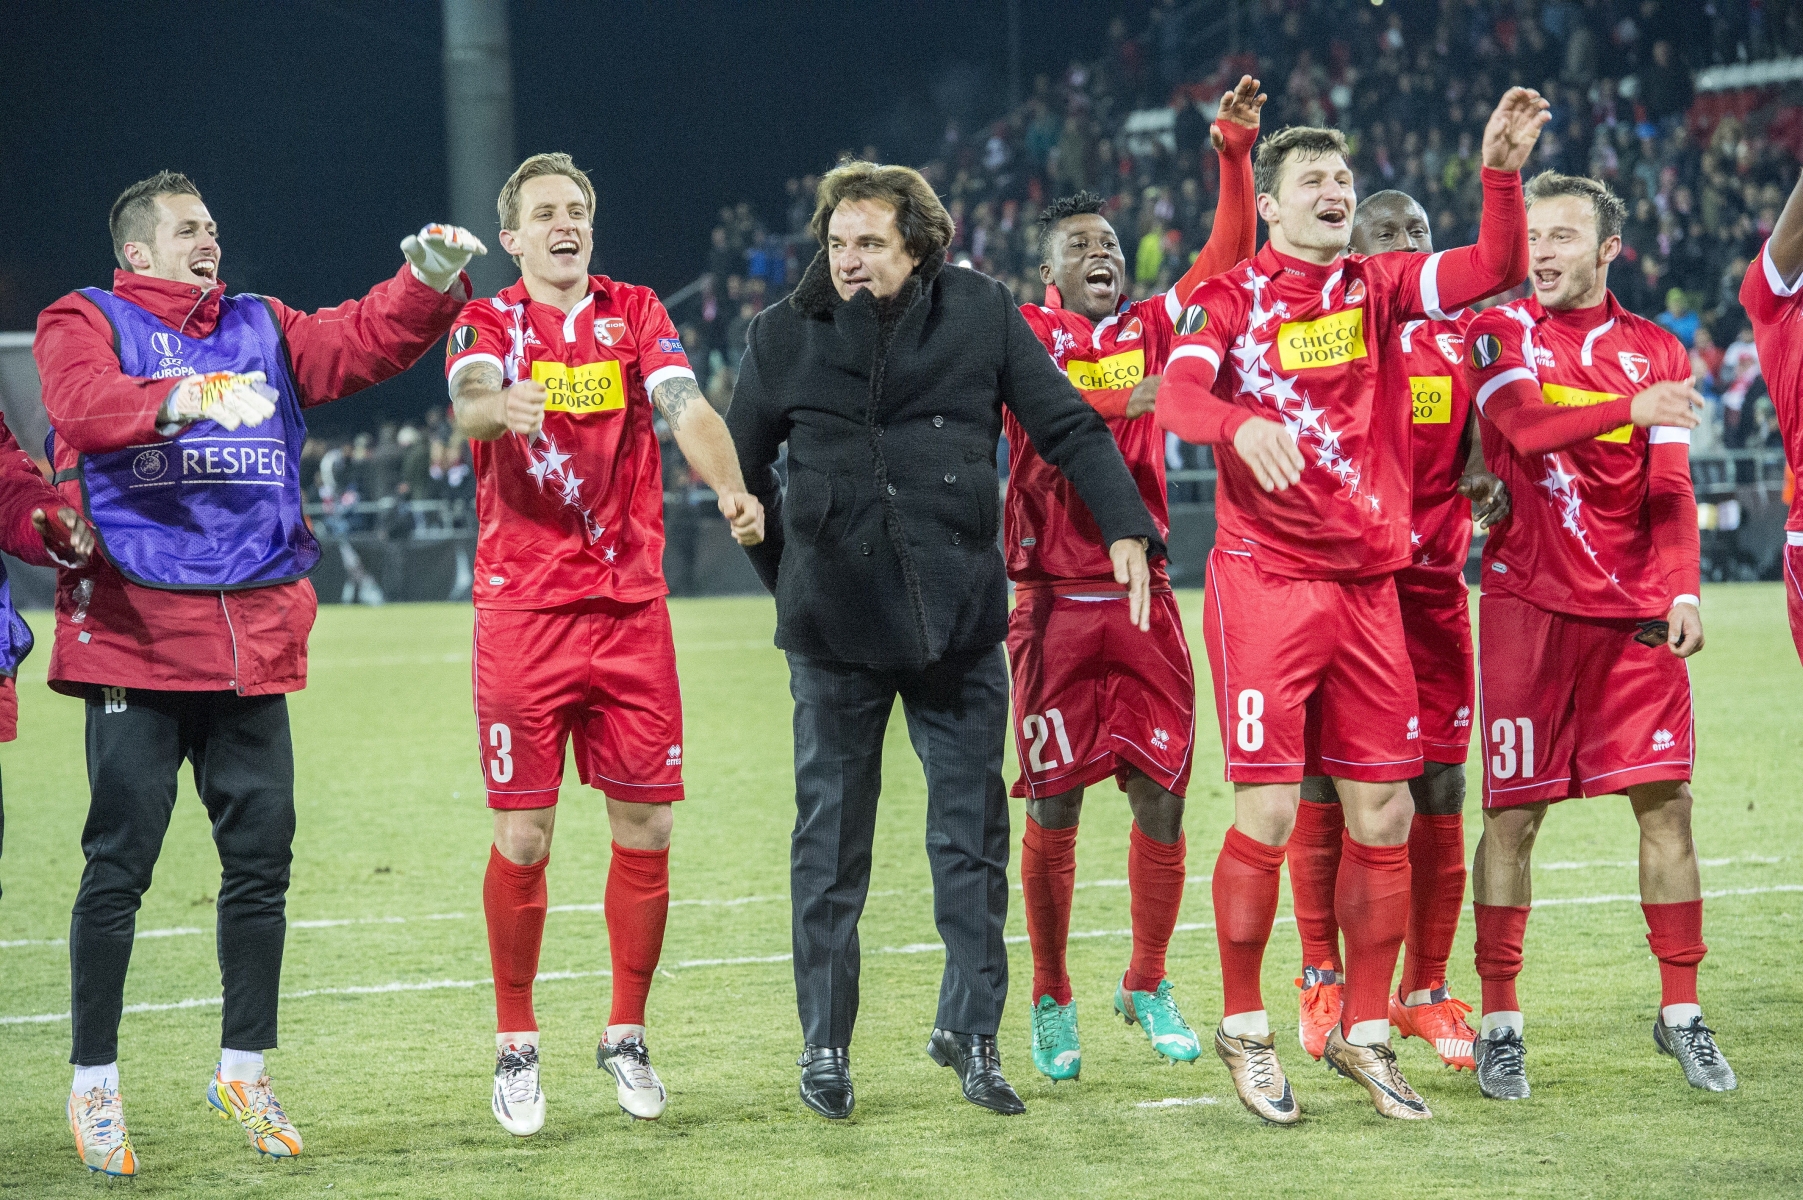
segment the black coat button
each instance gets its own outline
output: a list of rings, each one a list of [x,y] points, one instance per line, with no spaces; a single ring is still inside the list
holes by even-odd
[[[944,417],[936,415],[932,419],[932,423],[935,428],[941,428],[944,424]]]
[[[891,484],[886,488],[888,496],[893,496],[897,495],[897,488]]]
[[[957,475],[953,473],[947,473],[944,477],[944,481],[947,485],[956,483]]]
[[[951,540],[952,544],[957,545],[961,544],[961,533],[954,532],[951,536]]]
[[[860,543],[860,553],[865,556],[868,556],[872,553],[870,544],[868,542]]]

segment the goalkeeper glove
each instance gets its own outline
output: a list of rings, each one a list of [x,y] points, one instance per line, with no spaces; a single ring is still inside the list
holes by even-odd
[[[401,243],[402,252],[411,265],[415,277],[434,290],[443,293],[447,292],[472,257],[487,253],[486,248],[477,237],[462,227],[434,224],[428,224],[416,235],[407,236]]]
[[[278,395],[266,382],[265,373],[259,371],[247,373],[217,372],[186,377],[167,397],[158,414],[158,427],[189,425],[201,419],[210,419],[229,431],[243,426],[257,427],[274,414]]]

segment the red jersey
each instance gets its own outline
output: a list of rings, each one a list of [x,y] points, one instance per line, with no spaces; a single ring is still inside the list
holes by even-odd
[[[1098,526],[1067,478],[1039,456],[1011,410],[1003,409],[1010,461],[1004,520],[1005,556],[1009,578],[1026,587],[1063,581],[1096,583],[1116,587],[1112,562]],[[1057,365],[1080,392],[1130,390],[1147,377],[1162,374],[1171,347],[1180,304],[1175,290],[1132,304],[1123,299],[1117,314],[1095,324],[1073,311],[1023,304],[1021,312]],[[1151,412],[1132,419],[1119,417],[1106,420],[1162,539],[1169,529],[1163,446],[1165,437]],[[1167,565],[1160,559],[1151,564],[1153,586],[1169,588]]]
[[[1470,379],[1480,413],[1486,463],[1509,487],[1513,514],[1490,531],[1483,553],[1483,588],[1506,593],[1552,613],[1599,618],[1663,618],[1679,595],[1695,596],[1700,586],[1695,499],[1688,466],[1689,430],[1673,427],[1641,428],[1630,423],[1632,396],[1657,381],[1690,381],[1688,353],[1671,333],[1625,310],[1608,293],[1604,303],[1591,309],[1548,311],[1533,296],[1480,313],[1467,330]]]
[[[1777,413],[1786,458],[1793,471],[1803,470],[1803,335],[1800,315],[1803,311],[1803,277],[1787,286],[1771,258],[1768,243],[1746,273],[1740,292],[1740,302],[1749,315],[1754,331],[1760,369]],[[1793,498],[1786,526],[1787,531],[1803,531],[1803,501]]]
[[[1463,368],[1465,332],[1474,315],[1462,310],[1447,320],[1415,320],[1403,325],[1392,364],[1397,386],[1409,390],[1412,414],[1413,487],[1409,565],[1404,576],[1412,581],[1445,583],[1463,587],[1462,572],[1471,547],[1472,529],[1470,501],[1456,491],[1468,458],[1464,437],[1472,405],[1470,387]]]
[[[543,384],[549,393],[543,427],[531,439],[510,432],[491,442],[473,442],[479,528],[473,596],[477,608],[548,609],[595,597],[631,603],[666,594],[661,564],[665,541],[660,456],[649,393],[668,378],[695,378],[669,316],[652,290],[591,275],[589,293],[570,313],[530,299],[522,280],[493,298],[469,302],[457,318],[447,346],[447,380],[468,364],[484,361],[500,369],[506,386],[527,377]]]
[[[1251,554],[1268,573],[1303,579],[1356,579],[1396,572],[1409,564],[1411,481],[1411,406],[1397,388],[1381,388],[1403,324],[1413,319],[1451,320],[1449,311],[1516,285],[1527,273],[1526,216],[1518,174],[1482,168],[1484,201],[1479,241],[1473,246],[1424,255],[1397,251],[1374,256],[1345,255],[1324,266],[1285,256],[1268,244],[1248,262],[1201,285],[1182,319],[1188,331],[1171,353],[1158,406],[1160,423],[1186,440],[1216,445],[1218,545]],[[1267,494],[1230,444],[1239,427],[1255,416],[1282,422],[1299,445],[1306,464],[1297,486]]]

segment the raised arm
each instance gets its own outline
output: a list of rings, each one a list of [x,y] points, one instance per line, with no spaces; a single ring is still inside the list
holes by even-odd
[[[1208,241],[1174,289],[1178,301],[1185,304],[1197,286],[1210,277],[1230,269],[1255,253],[1257,218],[1250,153],[1259,133],[1260,111],[1268,98],[1259,91],[1260,82],[1244,75],[1234,89],[1223,95],[1210,138],[1220,162],[1220,184],[1215,218]]]
[[[300,403],[309,406],[340,399],[400,373],[418,361],[449,329],[470,293],[467,276],[452,281],[449,293],[434,290],[417,275],[409,263],[358,299],[308,314],[272,300],[271,304],[288,344]]]
[[[1766,252],[1784,290],[1793,291],[1803,273],[1803,173],[1799,178],[1780,215],[1767,244]],[[1761,264],[1755,263],[1752,269],[1758,270]]]

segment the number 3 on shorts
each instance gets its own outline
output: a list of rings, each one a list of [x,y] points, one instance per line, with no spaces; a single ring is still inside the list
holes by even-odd
[[[1236,742],[1239,749],[1250,752],[1260,750],[1264,743],[1264,728],[1262,722],[1264,710],[1264,698],[1262,692],[1256,689],[1242,689],[1238,695],[1237,703],[1238,721],[1236,728]]]
[[[494,782],[503,783],[510,781],[513,771],[513,761],[511,755],[511,732],[507,724],[495,723],[490,726],[488,740],[490,746],[495,749],[496,756],[489,764],[489,770]]]

